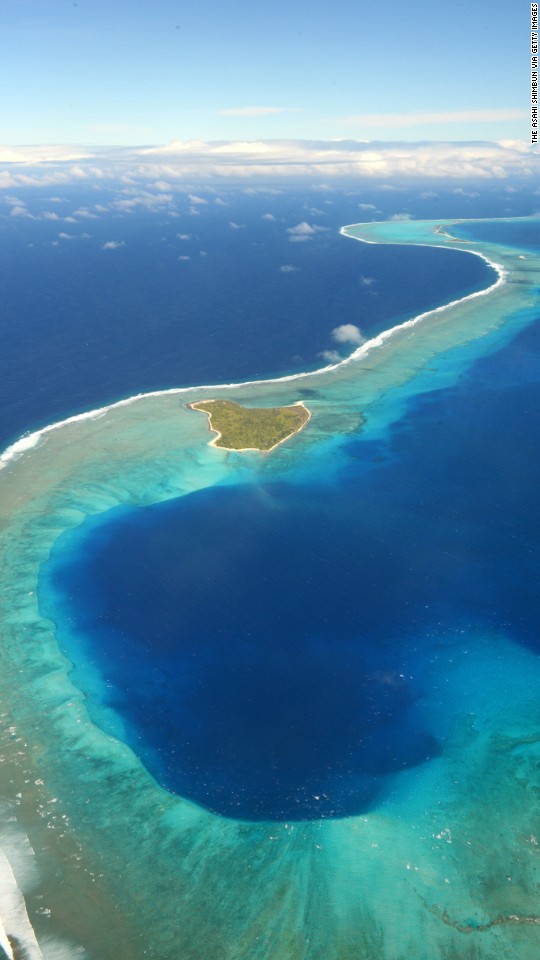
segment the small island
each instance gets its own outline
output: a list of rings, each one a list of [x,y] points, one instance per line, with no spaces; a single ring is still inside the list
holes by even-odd
[[[246,408],[235,402],[228,400],[207,400],[188,404],[190,409],[208,414],[209,429],[218,435],[211,440],[211,445],[224,449],[238,451],[256,450],[262,452],[269,452],[301,430],[311,418],[311,413],[301,401],[287,407],[259,408]]]

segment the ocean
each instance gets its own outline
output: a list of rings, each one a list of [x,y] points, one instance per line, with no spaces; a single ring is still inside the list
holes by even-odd
[[[456,252],[452,259],[439,250],[385,249],[351,244],[338,233],[341,225],[358,217],[358,203],[340,204],[338,212],[308,206],[309,195],[247,197],[235,194],[227,206],[199,203],[197,215],[174,216],[147,211],[82,220],[77,228],[60,220],[0,219],[4,324],[0,369],[0,441],[5,446],[24,432],[137,393],[192,385],[235,382],[318,369],[323,351],[337,348],[331,331],[342,323],[355,323],[367,337],[420,312],[482,287],[490,273],[480,261]],[[34,217],[66,208],[40,197],[33,200]],[[286,231],[306,222],[317,232],[299,237]],[[89,210],[88,196],[74,195],[69,208]],[[117,248],[102,249],[106,243],[119,243]]]
[[[295,197],[267,197],[228,209],[208,213],[203,258],[147,214],[129,219],[129,231],[103,229],[87,266],[69,241],[70,268],[51,300],[88,270],[84,310],[103,305],[102,327],[92,347],[94,377],[81,378],[81,326],[60,323],[64,364],[52,348],[40,404],[23,392],[6,414],[5,437],[47,422],[48,401],[66,416],[106,402],[123,336],[122,385],[114,399],[136,392],[277,376],[292,379],[211,390],[261,406],[303,399],[314,416],[304,431],[269,456],[210,449],[205,418],[185,408],[203,389],[149,397],[52,430],[4,469],[6,567],[14,584],[6,598],[4,681],[13,749],[9,770],[18,817],[36,850],[39,894],[50,906],[53,930],[98,958],[138,956],[291,960],[478,958],[520,960],[537,952],[538,710],[538,421],[540,406],[537,221],[445,224],[443,228],[497,265],[500,276],[485,260],[456,249],[431,223],[401,219],[340,232],[347,201],[315,232],[286,233],[305,221]],[[145,269],[151,269],[167,321],[160,327],[140,290]],[[357,325],[369,343],[337,343],[331,331],[345,323]],[[353,358],[338,368],[315,374],[329,349]],[[28,912],[40,938],[45,930],[37,900]],[[95,931],[110,906],[110,938]],[[408,321],[449,301],[462,301],[413,323]],[[39,335],[52,328],[53,304]]]

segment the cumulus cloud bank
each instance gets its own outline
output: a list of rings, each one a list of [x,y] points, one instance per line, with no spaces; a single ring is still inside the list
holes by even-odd
[[[404,142],[343,140],[325,141],[278,140],[222,141],[176,140],[167,145],[139,148],[102,148],[98,150],[57,146],[15,147],[0,147],[0,189],[80,182],[90,183],[121,179],[126,184],[125,209],[130,205],[166,205],[169,188],[181,181],[188,183],[213,178],[239,179],[292,177],[341,178],[394,181],[398,178],[445,178],[458,182],[463,179],[503,179],[514,176],[537,177],[540,173],[540,154],[523,141],[479,142]],[[152,196],[135,196],[136,184],[153,184]],[[201,206],[202,197],[193,189],[190,200],[194,209]]]

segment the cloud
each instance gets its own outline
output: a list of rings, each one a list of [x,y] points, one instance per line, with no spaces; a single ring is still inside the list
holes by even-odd
[[[376,279],[372,277],[361,275],[360,279],[360,283],[364,286],[369,287],[376,283]]]
[[[78,217],[92,219],[99,219],[97,215],[89,210],[87,207],[82,207],[72,212],[74,217]]]
[[[240,224],[233,221],[229,221],[229,227],[234,230],[238,230],[242,229],[246,227],[246,224]]]
[[[172,193],[156,193],[146,190],[141,190],[134,187],[126,187],[122,192],[122,196],[112,201],[111,206],[114,209],[123,212],[133,212],[137,207],[142,207],[151,211],[160,211],[174,203],[174,198]]]
[[[475,191],[468,191],[460,187],[459,188],[455,188],[452,192],[457,195],[473,199],[477,198],[481,195]]]
[[[43,218],[46,220],[56,221],[60,220],[60,219],[59,215],[55,212],[49,211],[45,211],[43,214]]]
[[[358,203],[358,208],[365,211],[374,211],[377,209],[375,204],[370,203]]]
[[[138,148],[103,147],[93,150],[80,148],[77,165],[72,162],[75,152],[69,147],[0,148],[0,187],[14,192],[18,189],[85,182],[89,185],[124,182],[124,189],[109,206],[121,212],[129,212],[139,206],[158,211],[167,208],[170,215],[174,212],[176,186],[184,190],[186,184],[234,179],[246,181],[245,192],[271,193],[278,178],[313,178],[312,189],[321,192],[332,191],[332,180],[344,178],[375,182],[373,187],[397,190],[400,182],[408,178],[445,179],[455,183],[494,179],[503,180],[513,177],[539,178],[540,172],[540,153],[523,141],[478,142],[424,141],[420,142],[335,140],[329,141],[274,140],[214,141],[176,141],[163,146]],[[270,188],[261,184],[261,177],[274,184]],[[193,209],[202,204],[187,197]],[[195,187],[190,197],[199,196]],[[170,191],[163,189],[171,183]]]
[[[280,266],[280,272],[289,274],[287,273],[299,272],[299,268],[296,266],[288,264],[285,264]]]
[[[10,216],[28,219],[36,220],[38,218],[31,214],[24,205],[15,205],[11,207]]]
[[[298,112],[298,108],[286,108],[267,106],[243,106],[245,107],[230,108],[219,110],[218,114],[222,116],[256,117],[280,114],[290,112]]]
[[[331,363],[341,362],[342,358],[338,351],[334,350],[325,350],[318,353],[319,357]]]
[[[191,234],[181,233],[176,233],[176,238],[182,241],[188,241],[192,239],[192,235]]]
[[[358,327],[356,325],[348,323],[339,326],[333,329],[331,334],[333,338],[337,343],[348,344],[353,344],[359,346],[365,342],[365,338]]]
[[[121,247],[125,246],[125,241],[110,240],[101,245],[103,250],[115,250]]]
[[[395,214],[389,217],[388,220],[393,221],[408,221],[413,219],[412,214],[405,212]]]
[[[287,228],[286,232],[289,234],[289,241],[294,242],[304,242],[312,239],[315,234],[321,231],[325,231],[327,228],[317,225],[312,225],[305,221],[303,221],[291,228]]]
[[[178,256],[177,260],[182,261],[189,261],[191,260],[191,256],[187,255],[182,255]]]
[[[9,163],[25,165],[31,165],[56,162],[68,162],[79,161],[93,155],[93,150],[78,146],[64,145],[9,146],[0,144],[0,163]]]
[[[188,198],[189,202],[193,205],[204,205],[208,204],[208,200],[197,195],[192,194],[188,194]]]
[[[519,109],[485,109],[483,110],[472,110],[437,112],[421,112],[405,114],[361,114],[340,118],[338,122],[345,122],[349,124],[356,124],[371,128],[382,127],[395,129],[422,125],[462,123],[489,123],[523,119],[527,117],[526,111]]]
[[[277,220],[277,219],[274,214],[270,213],[267,213],[262,215],[261,219],[265,221],[274,222]]]
[[[62,239],[69,240],[74,239],[77,237],[75,235],[64,232],[57,233],[59,238]]]

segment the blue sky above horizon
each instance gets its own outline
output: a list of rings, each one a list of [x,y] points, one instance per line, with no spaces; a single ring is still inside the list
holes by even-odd
[[[1,139],[4,144],[165,144],[172,140],[256,140],[277,138],[383,140],[397,141],[529,139],[530,3],[493,0],[490,6],[458,0],[446,7],[427,0],[412,0],[404,7],[392,7],[369,0],[337,0],[331,6],[318,0],[277,0],[271,5],[238,0],[199,0],[196,5],[167,0],[3,0],[0,29],[4,75],[9,81],[10,95],[5,98]]]

